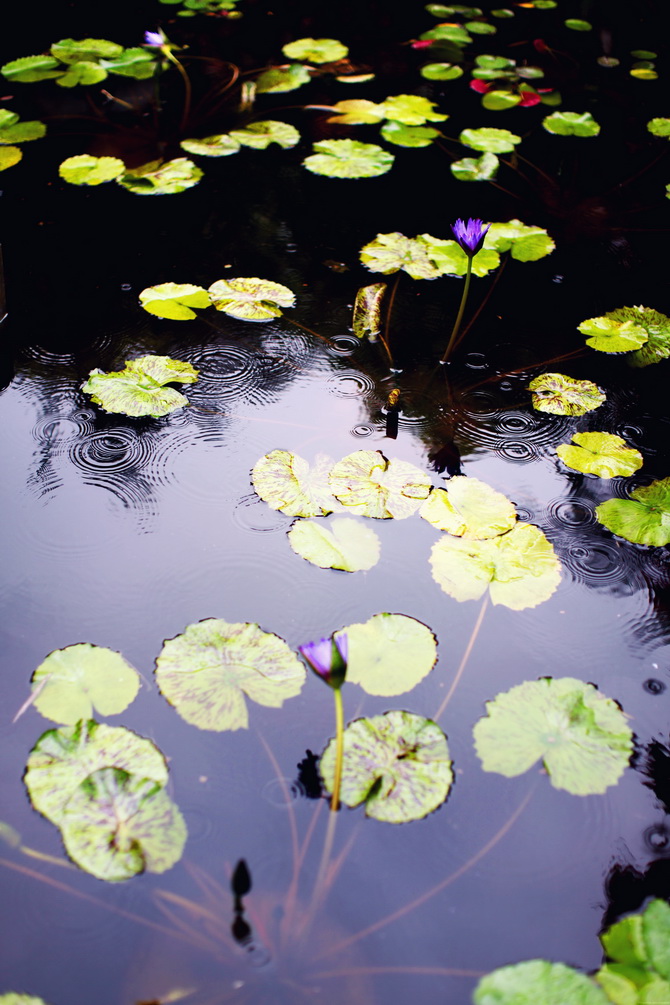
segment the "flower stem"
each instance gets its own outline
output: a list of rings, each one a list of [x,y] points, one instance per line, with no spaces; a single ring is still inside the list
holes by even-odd
[[[334,690],[336,725],[336,746],[335,765],[333,785],[331,800],[331,812],[336,812],[339,807],[339,798],[340,792],[343,761],[343,743],[344,721],[342,696],[340,687]]]
[[[460,328],[468,296],[472,271],[472,258],[468,256],[467,268],[464,287],[458,313],[451,334],[447,347],[440,361],[443,364],[447,363]]]
[[[184,103],[180,126],[181,131],[185,128],[190,114],[191,98],[191,83],[187,72],[182,64],[173,54],[168,46],[164,46],[160,48],[164,54],[176,67],[182,78],[184,85]]]

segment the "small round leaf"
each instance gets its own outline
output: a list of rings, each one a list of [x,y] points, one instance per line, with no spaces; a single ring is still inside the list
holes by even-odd
[[[216,309],[230,316],[249,321],[265,321],[282,315],[281,307],[292,307],[295,302],[295,297],[291,290],[281,284],[267,280],[252,277],[216,281],[208,289],[209,299]]]
[[[348,647],[348,661],[346,681],[360,685],[368,694],[383,696],[395,696],[412,690],[431,672],[437,660],[436,638],[432,631],[418,620],[402,614],[381,613],[373,616],[367,622],[350,625],[340,630],[335,637],[346,636]]]
[[[70,157],[61,163],[59,170],[59,176],[69,184],[94,186],[117,179],[125,170],[125,165],[121,159],[113,157],[97,157],[85,154]]]
[[[629,477],[643,465],[643,458],[639,451],[626,446],[625,440],[616,435],[595,431],[574,433],[572,439],[575,445],[561,444],[556,449],[563,463],[576,470],[603,478]]]
[[[34,705],[42,715],[58,723],[73,724],[82,719],[90,719],[94,711],[104,716],[121,713],[134,700],[140,687],[139,674],[118,652],[84,642],[51,652],[34,672],[32,678],[33,691],[40,689]]]
[[[528,386],[532,393],[533,407],[539,411],[560,415],[579,416],[597,408],[605,401],[605,394],[590,380],[576,380],[559,373],[544,373],[532,380]]]
[[[330,568],[350,572],[369,570],[379,561],[380,543],[375,532],[370,527],[348,517],[337,517],[327,522],[302,519],[295,522],[288,533],[289,542],[293,550],[304,559],[321,568]]]
[[[328,177],[345,178],[357,178],[376,177],[386,173],[391,169],[395,156],[376,144],[368,144],[348,139],[324,140],[314,144],[314,153],[303,160],[303,165],[312,173]]]
[[[348,54],[348,48],[338,40],[326,38],[300,38],[283,46],[282,51],[289,59],[304,60],[311,63],[318,64],[336,62],[345,58]]]
[[[413,465],[401,460],[387,460],[380,451],[360,450],[348,455],[334,465],[330,474],[330,484],[332,493],[345,507],[350,508],[359,515],[383,519],[408,517],[414,513],[428,496],[431,486],[430,478]]]

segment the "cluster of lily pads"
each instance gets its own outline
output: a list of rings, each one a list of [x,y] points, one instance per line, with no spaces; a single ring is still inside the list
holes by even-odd
[[[27,142],[42,138],[46,133],[46,125],[39,120],[21,121],[19,115],[6,109],[0,109],[0,171],[17,164],[23,157],[22,149],[15,144]]]
[[[0,67],[0,72],[10,83],[29,83],[52,79],[61,87],[72,88],[78,85],[88,85],[100,83],[111,74],[138,79],[146,79],[153,76],[158,65],[156,52],[141,46],[126,48],[120,44],[104,39],[89,38],[78,40],[68,38],[60,40],[51,46],[47,54],[23,57],[11,61]]]

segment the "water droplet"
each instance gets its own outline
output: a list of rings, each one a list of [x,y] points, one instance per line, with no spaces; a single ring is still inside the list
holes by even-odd
[[[670,847],[670,835],[667,827],[663,824],[659,824],[648,828],[644,833],[644,838],[645,842],[650,849],[655,852],[662,852],[666,850]]]

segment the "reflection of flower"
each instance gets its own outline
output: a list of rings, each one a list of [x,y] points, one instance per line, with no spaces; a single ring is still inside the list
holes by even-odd
[[[311,642],[297,648],[312,670],[326,683],[335,690],[340,690],[346,676],[348,649],[348,640],[346,634],[342,634],[339,638],[323,638],[317,642]]]
[[[145,30],[145,46],[160,48],[166,43],[167,39],[163,32],[160,29],[156,32]]]
[[[452,231],[457,242],[461,248],[469,258],[473,258],[479,251],[482,247],[486,234],[489,230],[490,224],[484,227],[482,220],[469,218],[466,225],[465,220],[459,219],[451,226]]]

